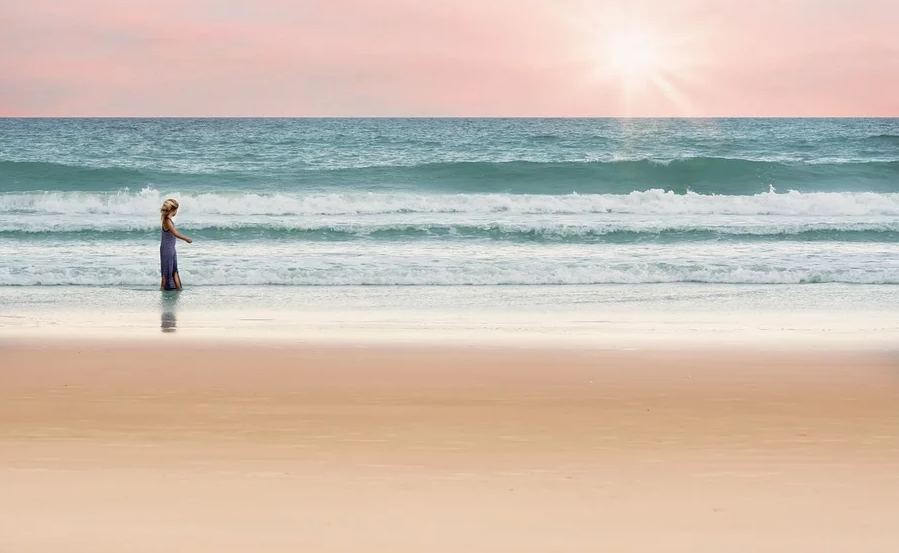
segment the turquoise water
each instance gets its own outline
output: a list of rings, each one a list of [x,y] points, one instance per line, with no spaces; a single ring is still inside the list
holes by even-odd
[[[828,298],[840,297],[840,286],[865,286],[851,296],[875,309],[896,309],[899,278],[899,119],[727,119],[721,120],[487,119],[0,119],[0,286],[5,307],[83,301],[85,286],[148,294],[158,286],[159,206],[167,196],[182,203],[176,223],[195,243],[177,245],[184,285],[216,306],[229,295],[249,295],[245,305],[283,303],[283,287],[327,298],[319,289],[377,285],[396,290],[406,287],[454,287],[455,295],[487,300],[498,286],[526,287],[531,304],[608,304],[616,294],[662,306],[658,285],[677,296],[689,288],[693,306],[748,297],[746,287],[760,287],[769,298],[805,297],[796,304],[809,307],[827,284]],[[577,294],[563,291],[561,285],[579,285]]]

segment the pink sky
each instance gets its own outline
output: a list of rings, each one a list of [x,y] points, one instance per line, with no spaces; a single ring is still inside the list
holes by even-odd
[[[899,0],[649,0],[628,2],[603,0],[137,0],[1,0],[0,5],[0,116],[859,116],[899,116]],[[638,28],[654,38],[657,79],[627,93],[623,74],[608,71],[607,38],[626,27]]]

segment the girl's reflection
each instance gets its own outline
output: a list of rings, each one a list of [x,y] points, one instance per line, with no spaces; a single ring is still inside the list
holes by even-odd
[[[161,328],[162,332],[167,333],[175,332],[177,329],[177,305],[180,295],[180,290],[162,290],[161,307]]]

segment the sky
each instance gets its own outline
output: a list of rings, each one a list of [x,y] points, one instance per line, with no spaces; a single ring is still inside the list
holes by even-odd
[[[0,0],[0,116],[296,116],[301,117],[354,116],[899,116],[899,0],[327,0]]]

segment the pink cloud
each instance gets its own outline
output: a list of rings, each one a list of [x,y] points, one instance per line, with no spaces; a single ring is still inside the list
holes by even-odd
[[[333,116],[450,115],[454,116],[779,115],[899,115],[899,49],[891,23],[899,20],[899,4],[883,0],[833,0],[826,3],[803,0],[761,0],[753,4],[707,0],[646,0],[624,11],[612,0],[467,0],[422,2],[418,0],[267,0],[224,3],[207,0],[160,0],[155,2],[6,0],[0,9],[0,115],[147,116]],[[606,35],[629,20],[651,28],[670,45],[677,63],[664,72],[671,89],[648,88],[626,100],[620,78],[596,78],[596,51]]]

